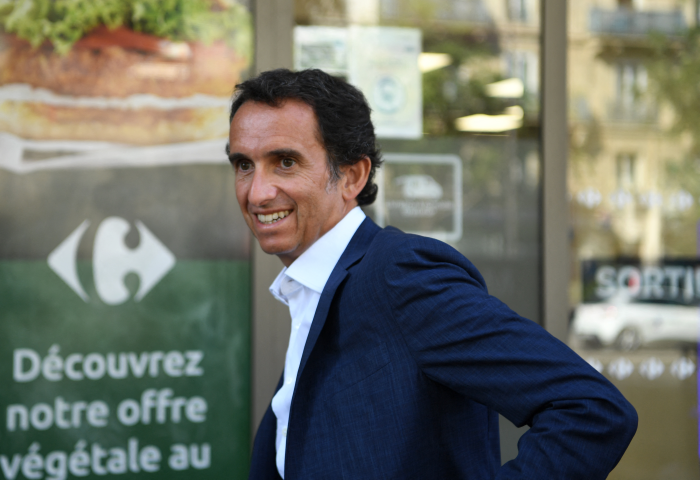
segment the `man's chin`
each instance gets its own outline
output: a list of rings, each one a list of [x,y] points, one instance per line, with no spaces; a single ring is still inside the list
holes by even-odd
[[[264,253],[268,254],[269,255],[278,255],[287,253],[285,249],[280,248],[277,246],[273,246],[265,245],[262,243],[260,243],[260,246]]]
[[[288,259],[293,259],[297,257],[294,254],[297,246],[291,247],[288,245],[282,245],[278,243],[274,242],[269,242],[259,241],[259,244],[264,253],[271,255],[275,255],[279,257],[285,265]]]

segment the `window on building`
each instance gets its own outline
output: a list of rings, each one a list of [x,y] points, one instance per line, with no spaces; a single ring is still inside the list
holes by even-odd
[[[619,62],[616,67],[616,101],[624,107],[631,108],[640,103],[643,96],[647,91],[648,79],[647,72],[644,66],[635,62]]]
[[[506,73],[509,78],[517,78],[522,81],[525,92],[532,95],[538,95],[539,91],[539,53],[532,51],[514,50],[516,51],[508,51],[504,53],[506,65]]]
[[[641,61],[631,60],[621,60],[615,64],[615,87],[614,100],[611,105],[610,120],[632,123],[649,123],[656,120],[656,108],[649,102],[648,75],[647,69]]]
[[[636,184],[636,155],[629,153],[622,153],[617,155],[616,163],[617,185],[620,190],[631,191],[635,190]]]
[[[507,0],[507,7],[509,19],[512,21],[527,22],[529,18],[528,11],[528,0]]]

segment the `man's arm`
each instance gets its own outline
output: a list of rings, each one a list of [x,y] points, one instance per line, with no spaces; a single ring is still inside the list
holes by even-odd
[[[604,479],[620,459],[636,430],[637,422],[636,412],[614,386],[565,345],[536,324],[517,315],[504,304],[488,294],[481,276],[471,263],[449,246],[430,239],[397,234],[395,240],[374,251],[370,260],[379,262],[376,271],[390,292],[387,305],[387,315],[394,319],[418,366],[427,377],[499,412],[517,426],[530,425],[530,430],[520,439],[518,456],[499,470],[497,479]]]

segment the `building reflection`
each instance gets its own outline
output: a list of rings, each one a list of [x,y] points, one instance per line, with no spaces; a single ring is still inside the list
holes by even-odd
[[[697,354],[700,293],[697,230],[700,198],[695,123],[687,111],[696,107],[699,57],[695,55],[698,1],[569,1],[569,51],[568,61],[570,148],[568,179],[571,218],[571,346],[622,390],[641,415],[637,435],[610,479],[698,479]]]

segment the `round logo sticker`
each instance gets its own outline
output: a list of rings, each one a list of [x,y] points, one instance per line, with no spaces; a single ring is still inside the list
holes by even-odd
[[[374,106],[382,113],[390,114],[396,112],[404,105],[406,95],[404,87],[395,77],[389,76],[382,76],[375,83],[373,91]]]

